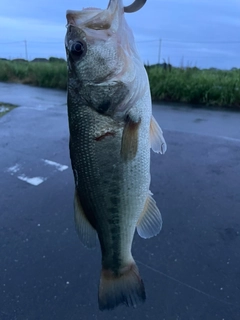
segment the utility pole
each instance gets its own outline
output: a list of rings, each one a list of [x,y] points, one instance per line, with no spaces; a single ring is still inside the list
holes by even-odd
[[[27,46],[27,42],[28,41],[24,40],[25,46],[25,55],[27,62],[28,60],[28,53]]]
[[[162,43],[162,39],[159,39],[159,43],[158,54],[158,63],[160,66],[161,56],[161,51]]]

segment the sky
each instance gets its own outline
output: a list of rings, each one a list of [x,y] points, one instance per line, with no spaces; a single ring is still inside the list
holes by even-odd
[[[134,34],[139,53],[144,63],[154,64],[160,62],[169,62],[175,66],[195,66],[201,68],[211,68],[230,69],[234,67],[240,67],[240,0],[147,0],[146,5],[139,11],[133,14],[126,14],[126,18]],[[27,58],[31,60],[37,57],[48,58],[52,56],[65,58],[64,38],[66,31],[66,10],[80,10],[84,7],[95,7],[106,8],[109,0],[63,0],[59,1],[43,0],[12,0],[6,1],[0,0],[0,57],[9,59],[20,58]],[[124,0],[124,5],[130,4],[132,0]]]

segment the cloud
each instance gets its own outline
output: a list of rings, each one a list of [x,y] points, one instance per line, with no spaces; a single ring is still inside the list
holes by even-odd
[[[44,23],[44,21],[38,18],[28,18],[24,19],[18,18],[12,18],[0,16],[0,29],[4,31],[4,37],[2,37],[3,40],[7,39],[10,41],[17,41],[21,39],[38,40],[55,39],[59,39],[62,37],[66,30],[64,25],[57,24],[55,23],[49,24]]]
[[[151,63],[159,62],[159,39],[162,39],[160,54],[161,60],[170,58],[173,64],[179,64],[182,58],[191,61],[198,61],[199,66],[214,66],[223,68],[236,66],[240,66],[238,55],[240,48],[240,43],[233,43],[239,39],[240,19],[240,1],[234,0],[223,1],[215,0],[148,0],[143,9],[133,14],[126,14],[126,18],[133,30],[142,59]],[[59,1],[57,4],[48,0],[35,1],[29,0],[22,0],[19,6],[19,0],[0,1],[0,56],[16,57],[25,55],[25,44],[22,40],[27,40],[29,55],[32,59],[36,56],[48,57],[54,55],[65,58],[65,53],[63,44],[66,30],[65,26],[66,22],[65,15],[67,9],[73,9],[80,10],[84,7],[93,6],[107,8],[108,0],[65,0]],[[131,4],[132,0],[124,0],[125,5]],[[225,41],[225,43],[215,43],[218,41]],[[15,41],[20,41],[16,46]]]

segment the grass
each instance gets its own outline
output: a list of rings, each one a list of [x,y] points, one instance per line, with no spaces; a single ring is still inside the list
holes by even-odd
[[[240,69],[234,69],[226,71],[214,69],[208,69],[202,70],[195,67],[185,67],[176,68],[164,63],[164,65],[146,66],[146,68],[149,78],[152,97],[154,101],[180,102],[184,103],[223,107],[229,107],[240,108]],[[66,90],[67,86],[67,70],[66,63],[63,59],[51,58],[45,62],[9,61],[0,60],[0,81],[13,82],[19,82],[25,84],[29,84],[42,87],[63,89]]]
[[[16,105],[10,104],[8,103],[0,102],[0,117],[1,117],[16,107],[18,106]]]
[[[0,81],[7,82],[19,82],[25,84],[30,84],[35,86],[51,88],[66,89],[67,85],[67,70],[66,63],[56,59],[57,61],[37,62],[17,61],[0,61]]]
[[[192,104],[199,104],[211,106],[228,107],[240,107],[240,69],[234,69],[227,71],[213,69],[201,70],[197,68],[169,68],[165,69],[155,65],[155,67],[147,67],[151,90],[153,100],[162,101],[180,102]]]

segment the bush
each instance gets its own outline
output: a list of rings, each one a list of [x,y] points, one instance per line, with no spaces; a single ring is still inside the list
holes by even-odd
[[[149,67],[146,68],[149,78],[151,92],[153,100],[160,101],[165,101],[180,102],[209,105],[240,107],[240,69],[234,69],[227,71],[219,70],[215,69],[201,70],[197,68],[177,68],[165,69],[159,66]]]
[[[54,63],[49,61],[45,62],[28,62],[6,61],[0,61],[0,81],[19,82],[26,84],[29,84],[42,87],[55,88],[62,89],[66,89],[67,85],[67,69],[66,62],[54,61]]]
[[[165,63],[160,65],[146,66],[149,79],[152,97],[156,101],[162,101],[179,102],[217,106],[240,107],[240,69],[233,68],[233,70],[225,71],[212,68],[202,70],[195,67],[177,68]],[[52,57],[48,60],[46,58],[44,63],[37,60],[36,62],[0,60],[0,81],[18,82],[43,87],[63,89],[66,90],[67,86],[67,66],[65,60]]]

